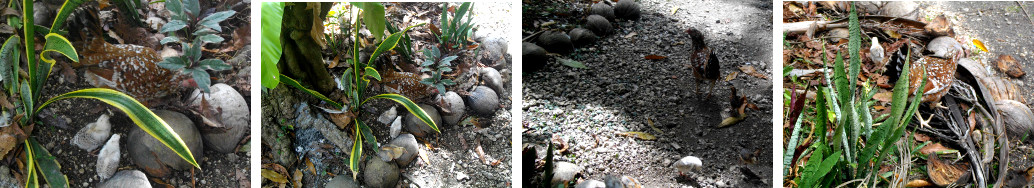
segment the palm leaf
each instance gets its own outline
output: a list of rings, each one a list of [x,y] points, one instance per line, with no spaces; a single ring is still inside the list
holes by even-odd
[[[359,105],[361,105],[367,102],[372,99],[387,99],[392,100],[400,104],[406,108],[408,112],[414,115],[437,132],[440,132],[437,126],[433,120],[428,116],[426,112],[415,103],[409,99],[401,95],[397,94],[382,94],[368,98]]]

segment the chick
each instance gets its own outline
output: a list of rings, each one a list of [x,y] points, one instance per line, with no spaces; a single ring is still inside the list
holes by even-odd
[[[869,57],[872,61],[878,65],[881,65],[885,55],[884,48],[879,44],[878,39],[879,38],[873,37],[872,36],[871,41],[872,43],[870,49]]]
[[[115,134],[111,136],[111,137],[99,152],[96,166],[96,170],[101,180],[105,180],[112,176],[116,172],[120,159],[120,149],[119,145],[120,139],[120,134]]]
[[[685,174],[691,171],[695,171],[698,172],[702,171],[702,163],[701,159],[698,158],[693,156],[686,156],[681,159],[675,163],[675,166],[681,174],[679,175],[685,177],[686,175]]]
[[[109,138],[111,134],[111,126],[109,122],[109,115],[103,114],[98,118],[96,122],[87,124],[84,128],[80,129],[72,139],[71,142],[74,145],[84,150],[91,151],[102,145]]]

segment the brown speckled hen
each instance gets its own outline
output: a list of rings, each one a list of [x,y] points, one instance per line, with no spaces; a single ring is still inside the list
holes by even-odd
[[[80,66],[88,66],[86,72],[86,80],[93,86],[117,90],[133,97],[145,105],[156,100],[177,92],[179,88],[193,84],[192,78],[158,66],[162,59],[153,49],[141,46],[128,44],[110,44],[101,40],[94,40],[82,53],[83,57]]]
[[[697,93],[700,92],[699,84],[705,80],[711,82],[710,88],[708,91],[708,98],[710,93],[720,76],[720,67],[718,59],[713,51],[707,45],[704,40],[703,34],[698,30],[694,28],[689,28],[686,32],[691,36],[692,40],[691,63],[692,68],[694,71],[694,75],[697,79]]]

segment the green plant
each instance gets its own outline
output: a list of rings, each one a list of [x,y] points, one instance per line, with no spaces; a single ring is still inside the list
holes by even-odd
[[[49,57],[55,52],[68,58],[72,61],[78,62],[78,55],[75,49],[67,39],[56,32],[68,15],[81,1],[70,0],[65,3],[45,37],[44,49],[38,55],[35,51],[36,46],[34,36],[36,27],[29,25],[22,27],[21,37],[13,36],[5,40],[0,50],[0,62],[5,62],[0,67],[0,81],[8,95],[12,97],[15,108],[0,108],[6,114],[18,114],[0,123],[26,130],[29,137],[19,138],[19,142],[24,144],[27,187],[39,187],[39,178],[44,179],[50,187],[68,187],[68,179],[60,170],[60,166],[56,158],[48,153],[31,135],[33,128],[38,124],[35,119],[40,111],[49,104],[63,99],[78,98],[96,99],[122,110],[136,125],[171,149],[182,158],[196,167],[200,168],[180,137],[161,119],[140,103],[128,95],[111,89],[97,88],[83,89],[62,94],[39,103],[44,84],[49,76],[56,60]],[[22,23],[33,23],[33,2],[28,0],[22,0]],[[27,77],[21,77],[19,73],[22,69],[22,54],[26,60],[24,66]]]
[[[298,82],[284,75],[280,75],[280,82],[299,89],[331,105],[342,113],[351,114],[351,117],[362,117],[363,110],[359,108],[373,99],[389,99],[402,105],[409,113],[413,114],[438,133],[437,126],[422,108],[404,96],[396,94],[381,94],[364,98],[366,90],[370,83],[369,77],[380,81],[380,74],[372,65],[378,56],[395,48],[405,32],[414,27],[424,25],[419,24],[405,28],[399,32],[387,36],[377,47],[368,60],[364,62],[360,58],[361,43],[358,35],[361,22],[355,22],[353,29],[355,41],[351,50],[352,58],[349,62],[351,66],[342,75],[339,88],[344,89],[347,104],[343,104],[328,98],[324,95],[303,86]],[[358,173],[364,141],[376,149],[378,144],[369,126],[358,118],[353,118],[347,122],[352,122],[351,124],[354,140],[348,163],[354,179]],[[364,10],[363,19],[374,17],[378,14],[382,16],[378,19],[383,19],[383,6],[378,3],[364,2],[362,3],[351,3]]]
[[[468,38],[472,35],[474,26],[472,23],[473,17],[471,16],[467,17],[466,21],[462,21],[465,16],[472,15],[471,2],[463,2],[460,6],[453,14],[450,20],[448,9],[449,11],[448,3],[443,3],[442,8],[442,14],[440,18],[441,24],[441,34],[437,36],[444,48],[458,49],[463,47],[467,44],[469,40]]]
[[[902,138],[909,123],[920,102],[921,96],[919,89],[914,93],[909,93],[909,57],[906,57],[901,76],[893,88],[891,111],[890,115],[876,127],[869,111],[875,103],[871,99],[876,94],[871,86],[862,91],[857,90],[857,79],[853,75],[858,75],[860,64],[859,52],[860,46],[860,28],[856,11],[852,5],[849,20],[849,37],[848,49],[851,60],[847,66],[840,53],[836,53],[832,78],[827,75],[825,80],[833,85],[819,88],[816,97],[815,117],[810,119],[815,123],[810,134],[816,141],[801,154],[810,154],[810,158],[806,163],[800,175],[795,180],[802,187],[834,187],[848,181],[857,182],[859,186],[875,187],[881,179],[879,171],[887,156],[896,150],[896,143]],[[797,121],[789,145],[796,147],[798,137],[801,132],[800,121]],[[834,133],[831,139],[826,139],[827,122],[832,121]],[[784,158],[784,164],[788,164],[788,158],[792,158],[794,152],[791,146]],[[926,83],[924,73],[922,85]],[[910,99],[910,94],[915,96]],[[861,93],[861,97],[855,96]]]
[[[421,64],[421,72],[431,72],[432,74],[431,78],[426,78],[420,81],[420,83],[436,88],[439,93],[443,95],[447,92],[445,88],[447,86],[457,85],[452,79],[443,78],[443,73],[452,71],[451,65],[451,61],[455,60],[458,56],[453,56],[441,57],[442,55],[437,47],[432,45],[431,48],[424,50],[425,58]]]
[[[274,89],[279,83],[279,71],[276,64],[277,64],[283,52],[280,40],[281,27],[283,14],[284,2],[262,2],[261,9],[262,14],[261,19],[262,28],[261,37],[262,42],[261,47],[261,83],[264,88]]]
[[[166,57],[159,65],[164,68],[191,75],[193,79],[202,90],[207,93],[210,92],[209,88],[211,81],[207,70],[219,71],[231,69],[232,67],[220,59],[214,58],[201,60],[201,48],[206,44],[222,42],[225,38],[215,35],[223,30],[219,23],[234,15],[236,11],[230,10],[217,12],[200,19],[196,18],[201,13],[198,0],[167,0],[165,5],[172,15],[172,20],[162,26],[160,32],[169,34],[159,42],[164,45],[171,42],[179,42],[183,51],[183,56]],[[187,29],[183,34],[184,37],[178,37],[176,32]]]

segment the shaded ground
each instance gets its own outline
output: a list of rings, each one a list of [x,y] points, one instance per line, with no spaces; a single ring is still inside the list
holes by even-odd
[[[771,113],[772,107],[771,80],[750,76],[739,70],[738,66],[752,66],[771,79],[771,30],[771,2],[757,1],[727,1],[717,2],[644,0],[639,2],[643,12],[641,21],[616,21],[616,33],[564,57],[583,62],[589,69],[576,69],[550,61],[543,71],[523,75],[523,109],[522,143],[536,145],[540,158],[544,157],[546,142],[555,136],[571,147],[565,152],[555,154],[556,161],[568,161],[585,168],[581,180],[602,180],[608,174],[626,175],[638,179],[645,187],[768,187],[773,176],[771,145]],[[703,32],[710,48],[715,49],[720,62],[722,78],[710,98],[696,94],[696,82],[689,64],[690,37],[684,32],[691,26]],[[524,36],[537,32],[536,23],[555,21],[561,27],[582,22],[587,13],[590,2],[580,1],[564,8],[548,8],[566,3],[547,2],[524,3]],[[722,119],[719,112],[729,107],[728,96],[732,85],[761,111],[748,110],[746,120],[726,128],[715,128]],[[702,172],[688,174],[691,180],[682,179],[671,165],[680,158],[689,155],[700,157],[705,164]],[[645,132],[658,136],[655,142],[615,135],[627,131]],[[740,168],[746,168],[763,178],[759,181],[744,175]],[[757,160],[742,160],[740,153],[758,152]],[[556,17],[536,10],[568,10]],[[646,55],[668,56],[662,60],[645,60]],[[723,81],[731,74],[737,74],[731,81]],[[680,8],[673,16],[672,8]]]
[[[512,106],[510,95],[511,66],[508,55],[504,61],[494,61],[487,58],[489,49],[481,49],[474,55],[481,58],[462,57],[453,62],[463,61],[478,62],[496,68],[503,76],[504,91],[499,93],[501,108],[490,117],[476,117],[477,126],[439,125],[441,134],[418,139],[429,161],[418,158],[408,166],[401,167],[400,187],[510,187],[511,159],[511,115],[509,110]],[[318,100],[294,88],[282,84],[275,89],[262,93],[263,169],[267,165],[281,165],[289,171],[302,170],[302,186],[307,187],[325,187],[332,178],[339,176],[352,177],[347,165],[349,148],[338,148],[322,134],[317,126],[297,125],[292,123],[302,117],[296,113],[302,101],[310,105],[308,109],[324,116],[328,114],[317,108],[313,108],[311,104],[319,104]],[[513,31],[514,23],[506,21],[514,9],[512,3],[479,3],[473,3],[474,21],[479,25],[472,38],[485,46],[485,40]],[[389,22],[409,24],[424,23],[440,23],[437,15],[441,15],[441,3],[384,3],[387,8]],[[379,123],[374,119],[393,106],[399,109],[398,115],[405,115],[405,109],[393,102],[375,99],[363,107],[364,115],[359,117],[370,126],[379,143],[385,144],[392,140],[389,134],[389,125]],[[414,28],[411,35],[416,53],[432,44],[437,46],[437,40],[431,36],[417,33],[427,33],[427,26]],[[385,92],[376,85],[370,88],[370,96]],[[340,75],[346,68],[339,67],[331,69],[331,75]],[[383,55],[381,59],[400,59],[397,54]],[[364,158],[376,155],[366,146]],[[263,180],[264,186],[276,186],[267,180]],[[349,139],[350,135],[335,127],[330,132],[342,131]],[[309,162],[313,163],[315,174],[310,171]],[[329,96],[341,96],[339,90]],[[418,103],[429,103],[424,100],[414,100]],[[454,92],[463,88],[448,88]],[[361,174],[357,181],[365,182]],[[360,166],[360,171],[366,170],[365,166]],[[412,57],[419,60],[423,56]]]

